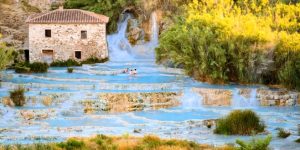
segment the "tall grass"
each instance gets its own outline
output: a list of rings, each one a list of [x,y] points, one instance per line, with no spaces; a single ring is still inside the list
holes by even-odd
[[[119,137],[114,137],[102,135],[97,135],[96,137],[88,138],[71,138],[64,142],[56,143],[35,144],[27,145],[10,145],[0,146],[0,150],[166,150],[198,150],[202,149],[229,150],[233,150],[234,148],[230,146],[214,147],[214,146],[198,144],[194,142],[184,140],[180,140],[170,139],[169,140],[161,139],[157,137],[149,135],[141,138],[128,136],[124,137],[125,136]]]
[[[286,138],[290,136],[292,134],[290,132],[283,130],[285,129],[280,128],[278,134],[276,135],[280,138]]]
[[[65,142],[58,143],[57,146],[63,149],[67,150],[71,150],[82,149],[85,145],[83,141],[81,141],[74,139],[70,139]]]
[[[12,91],[10,91],[10,97],[13,102],[15,106],[22,106],[26,103],[25,94],[24,96],[25,89],[23,87],[19,86],[18,88]]]
[[[234,135],[250,135],[262,132],[264,131],[265,126],[261,121],[258,115],[254,112],[250,110],[234,110],[227,116],[216,121],[216,129],[213,131],[217,134]]]
[[[264,139],[253,139],[249,142],[242,141],[240,140],[236,140],[236,143],[240,146],[236,149],[239,150],[267,150],[269,149],[269,145],[272,139],[272,137],[270,136],[268,136]]]

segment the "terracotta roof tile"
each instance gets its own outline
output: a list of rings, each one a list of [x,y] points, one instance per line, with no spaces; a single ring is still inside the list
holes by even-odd
[[[61,10],[56,10],[46,13],[41,13],[32,15],[27,18],[26,22],[29,23],[108,23],[109,19],[107,16],[102,15],[87,11],[76,9],[65,9]]]

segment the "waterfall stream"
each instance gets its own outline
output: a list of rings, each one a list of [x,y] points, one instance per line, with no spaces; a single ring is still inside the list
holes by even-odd
[[[151,15],[151,40],[148,42],[141,44],[132,46],[126,37],[126,33],[128,24],[128,20],[133,18],[131,14],[127,14],[127,13],[123,14],[124,16],[124,20],[120,19],[119,23],[118,24],[118,29],[117,33],[108,36],[108,45],[110,52],[110,60],[115,61],[131,61],[136,60],[134,61],[141,60],[153,60],[155,59],[154,50],[157,46],[158,44],[158,34],[159,30],[155,12],[154,11]]]

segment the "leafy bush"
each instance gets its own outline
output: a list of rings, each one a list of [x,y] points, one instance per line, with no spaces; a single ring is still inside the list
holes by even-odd
[[[68,140],[66,141],[68,142],[62,142],[58,144],[57,145],[62,148],[68,150],[82,149],[85,145],[83,141],[79,141],[75,139],[70,139]]]
[[[67,71],[69,73],[73,73],[74,68],[73,70],[73,68],[68,68]]]
[[[75,60],[71,59],[69,59],[65,61],[55,61],[50,64],[51,67],[66,67],[77,66],[81,66],[81,64]]]
[[[22,106],[26,103],[25,98],[25,94],[24,96],[25,89],[20,86],[18,88],[12,91],[10,91],[10,97],[15,105],[16,106]]]
[[[23,66],[15,66],[15,72],[18,73],[30,73],[31,72],[29,67]]]
[[[47,63],[37,62],[31,63],[24,62],[16,64],[15,68],[14,68],[16,73],[43,73],[47,72],[49,67]]]
[[[299,138],[295,140],[295,142],[300,143],[300,138]]]
[[[268,136],[264,139],[253,139],[249,142],[245,142],[240,140],[236,140],[236,142],[240,147],[236,148],[239,150],[266,150],[270,149],[268,147],[272,139],[272,137],[270,136]]]
[[[50,66],[53,67],[66,67],[77,66],[81,66],[83,64],[88,64],[103,63],[109,60],[107,59],[109,58],[102,59],[95,57],[91,57],[83,61],[79,62],[75,61],[77,60],[69,59],[65,61],[56,61],[51,63]]]
[[[14,50],[11,48],[6,46],[8,45],[4,44],[6,43],[0,42],[0,70],[1,70],[5,69],[12,59],[13,58],[13,54]],[[1,33],[0,35],[0,39],[2,37]]]
[[[103,63],[109,60],[107,59],[109,58],[100,59],[96,57],[93,57],[89,58],[81,62],[81,64],[92,64],[99,63]]]
[[[44,73],[48,71],[49,65],[46,63],[39,62],[36,62],[32,63],[29,65],[31,72],[38,73]]]
[[[284,130],[285,129],[280,128],[278,133],[278,137],[282,138],[286,138],[290,136],[291,134],[291,133]]]
[[[259,116],[254,112],[250,110],[234,110],[227,116],[216,121],[216,129],[213,131],[217,134],[236,135],[249,135],[259,133],[264,131],[265,126],[260,120]]]
[[[243,1],[239,0],[235,1],[231,0],[220,3],[215,3],[215,1],[204,1],[196,0],[185,6],[185,13],[178,17],[175,24],[161,34],[159,47],[156,49],[157,63],[163,63],[171,60],[177,66],[183,66],[187,74],[201,81],[224,83],[232,82],[249,83],[278,84],[294,89],[300,89],[300,41],[299,24],[297,19],[299,15],[300,5],[296,4],[287,5],[279,2],[266,1],[262,3],[258,1]]]

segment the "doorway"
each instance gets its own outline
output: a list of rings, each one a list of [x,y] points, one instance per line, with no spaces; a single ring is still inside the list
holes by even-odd
[[[26,62],[29,62],[29,50],[24,50],[24,58]]]

